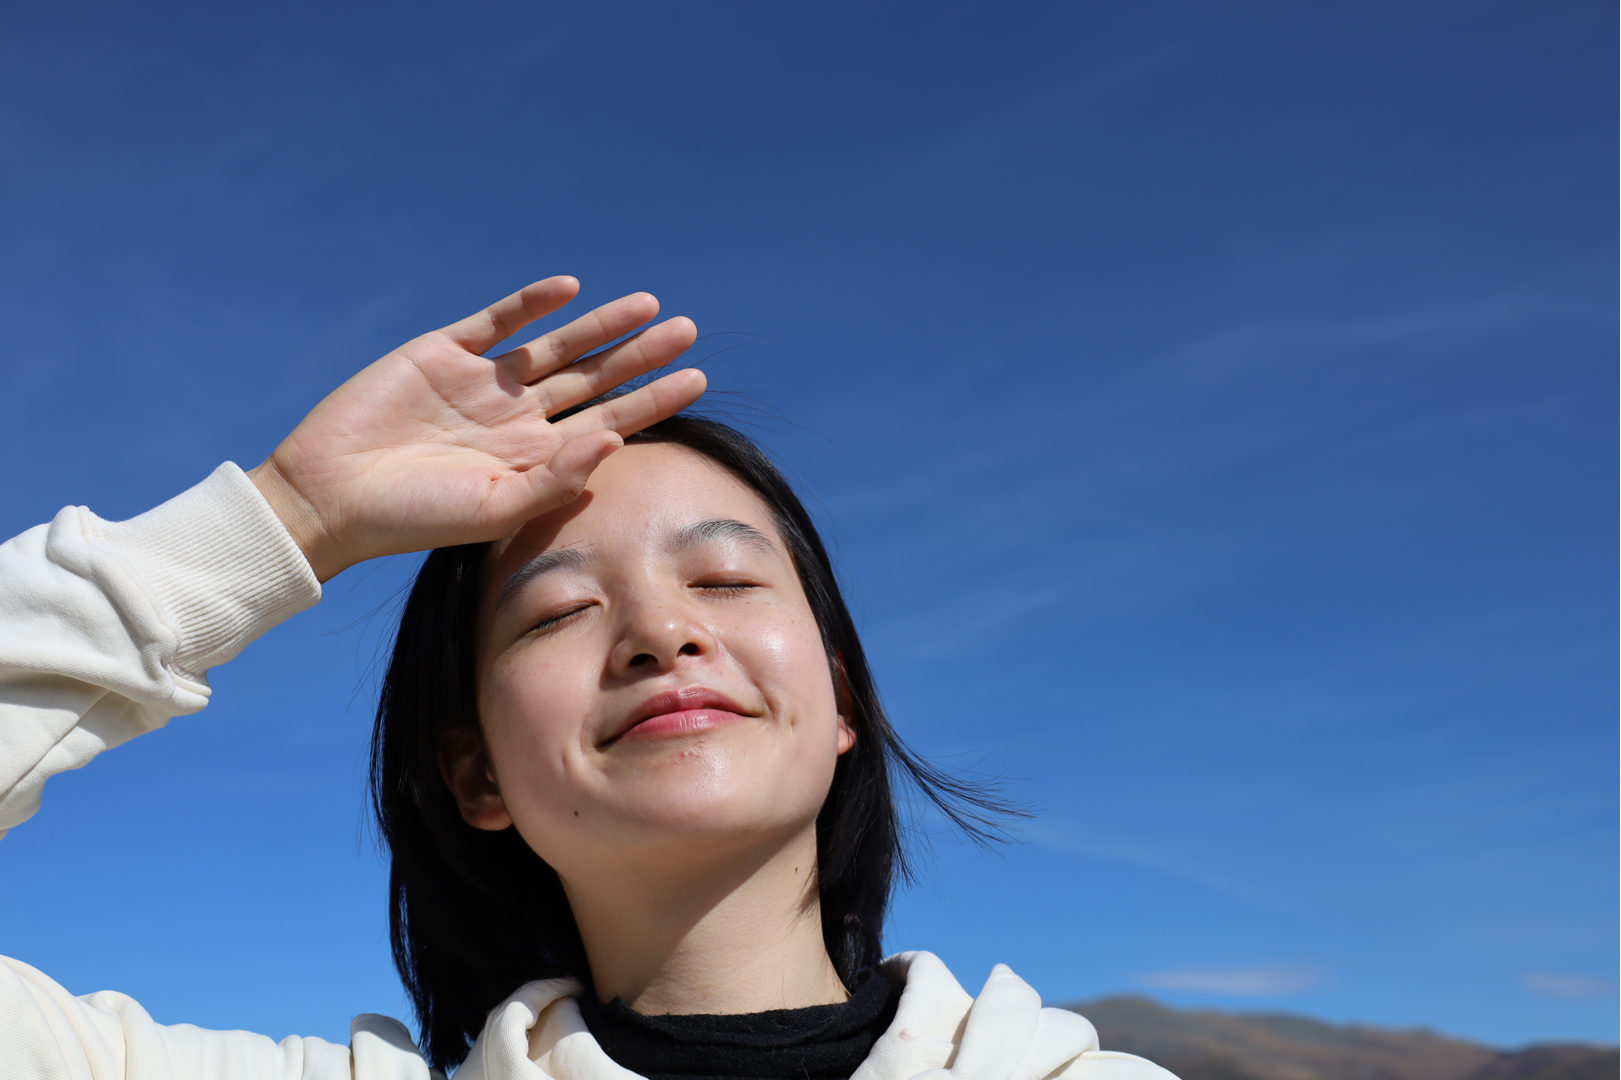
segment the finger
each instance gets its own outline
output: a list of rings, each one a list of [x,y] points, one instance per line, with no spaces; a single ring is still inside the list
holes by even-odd
[[[706,388],[707,380],[702,371],[690,368],[675,372],[632,392],[591,407],[558,423],[555,427],[565,440],[598,430],[611,430],[624,437],[672,415],[698,400]]]
[[[531,496],[540,505],[532,506],[530,512],[542,512],[570,502],[582,492],[595,468],[625,444],[619,435],[611,430],[599,430],[583,434],[566,442],[543,468],[530,469],[525,475],[531,486]]]
[[[543,415],[551,416],[605,393],[630,379],[669,364],[690,348],[696,339],[697,329],[692,320],[677,316],[621,343],[548,376],[533,385],[531,391]]]
[[[535,320],[556,311],[575,297],[580,287],[578,280],[567,275],[553,277],[534,283],[475,314],[443,328],[442,332],[469,352],[481,354]]]
[[[595,309],[565,326],[494,358],[496,362],[505,366],[520,383],[531,383],[565,366],[594,349],[636,329],[657,316],[659,309],[658,300],[644,292],[626,296]]]

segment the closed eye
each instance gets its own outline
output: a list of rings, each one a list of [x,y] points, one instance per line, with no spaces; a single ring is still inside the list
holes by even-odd
[[[712,583],[701,583],[694,586],[699,591],[713,595],[724,596],[734,596],[741,595],[750,590],[760,588],[757,584],[746,582],[716,582]]]
[[[541,620],[532,626],[528,632],[532,633],[551,629],[565,622],[586,609],[592,605],[585,604]]]

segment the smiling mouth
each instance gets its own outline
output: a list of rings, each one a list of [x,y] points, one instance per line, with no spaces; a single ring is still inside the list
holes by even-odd
[[[600,745],[605,747],[622,740],[637,741],[700,734],[752,718],[742,707],[724,695],[704,687],[689,687],[655,695],[631,713],[626,722],[615,735]]]

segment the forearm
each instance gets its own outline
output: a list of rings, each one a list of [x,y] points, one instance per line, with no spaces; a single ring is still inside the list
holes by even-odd
[[[0,833],[36,812],[42,787],[51,774],[83,766],[96,754],[207,705],[209,668],[227,661],[267,629],[318,601],[321,591],[302,553],[253,484],[235,465],[226,464],[202,483],[148,513],[126,522],[106,522],[80,506],[65,509],[53,520],[0,545]]]

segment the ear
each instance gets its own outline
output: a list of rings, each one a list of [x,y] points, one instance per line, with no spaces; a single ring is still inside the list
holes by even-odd
[[[842,756],[856,745],[857,738],[852,719],[853,715],[853,698],[846,673],[842,650],[835,650],[833,670],[838,716],[837,753]]]
[[[447,732],[441,740],[438,755],[438,761],[442,778],[454,797],[464,821],[475,828],[488,831],[499,831],[511,826],[512,822],[491,769],[487,751],[481,741],[464,732]]]
[[[841,756],[853,748],[857,740],[855,730],[844,714],[840,714],[838,721],[837,752]]]

